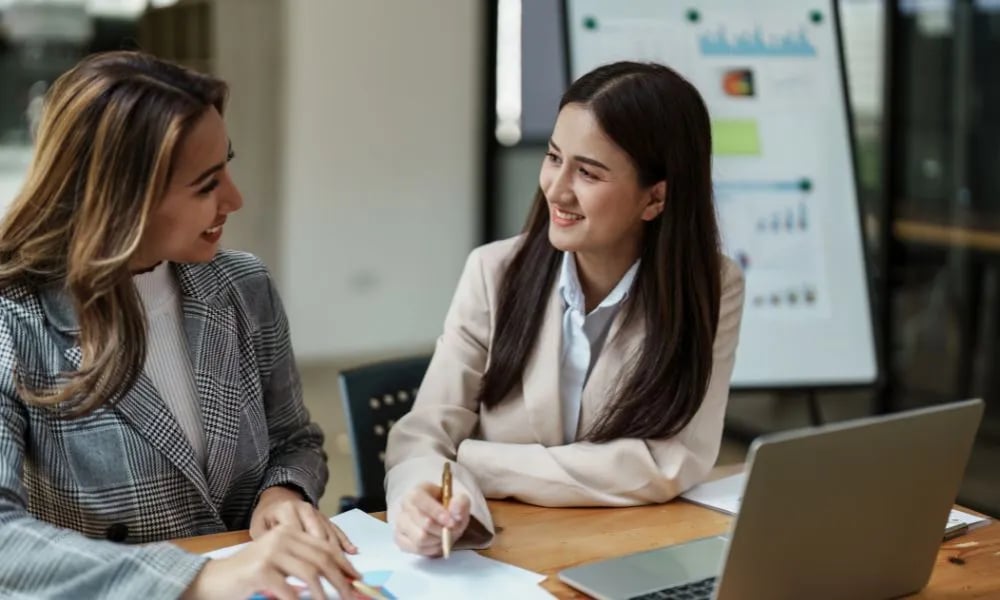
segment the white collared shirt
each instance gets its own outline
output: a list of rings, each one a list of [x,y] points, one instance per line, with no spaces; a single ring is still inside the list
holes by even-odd
[[[633,264],[604,300],[588,314],[585,314],[585,298],[579,281],[574,254],[570,252],[564,252],[558,285],[565,307],[562,324],[562,338],[560,368],[560,394],[564,442],[568,444],[576,440],[581,408],[582,392],[593,366],[603,347],[612,322],[620,310],[634,281],[639,265],[638,260]]]

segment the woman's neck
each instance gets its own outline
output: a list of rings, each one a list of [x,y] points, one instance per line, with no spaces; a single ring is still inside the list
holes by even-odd
[[[605,253],[592,253],[578,252],[574,254],[578,276],[585,301],[585,309],[588,314],[606,298],[623,277],[639,256],[638,248],[631,252]]]
[[[130,271],[133,276],[147,273],[151,272],[157,268],[163,261],[157,261],[157,262],[144,266],[140,266],[130,265]]]

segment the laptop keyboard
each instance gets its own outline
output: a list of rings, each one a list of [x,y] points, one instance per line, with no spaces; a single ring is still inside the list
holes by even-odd
[[[710,600],[716,583],[717,577],[710,577],[702,580],[686,584],[652,592],[631,598],[628,600]]]

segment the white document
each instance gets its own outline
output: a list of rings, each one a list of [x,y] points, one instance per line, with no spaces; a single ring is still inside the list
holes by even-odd
[[[704,483],[694,487],[682,494],[681,498],[710,509],[735,516],[739,510],[746,478],[746,473],[740,473],[720,479]],[[970,514],[956,509],[952,508],[946,528],[958,523],[965,523],[972,527],[988,521],[989,519]]]
[[[453,551],[449,559],[428,559],[405,553],[397,548],[389,525],[359,510],[352,510],[329,519],[344,531],[359,550],[357,555],[347,555],[353,565],[363,574],[365,583],[377,588],[389,599],[474,597],[478,600],[494,598],[552,599],[551,595],[539,586],[546,576],[481,556],[473,551]],[[239,551],[246,543],[206,553],[209,558],[223,558]],[[334,589],[324,582],[324,587],[332,599],[337,597]],[[307,591],[300,598],[309,598]]]
[[[970,514],[956,509],[953,509],[950,514],[947,526],[949,527],[959,523],[967,524],[970,528],[974,526],[989,522],[988,518]]]
[[[745,476],[742,472],[734,475],[701,484],[690,489],[680,496],[681,498],[708,508],[728,514],[735,515],[738,511],[744,487]]]

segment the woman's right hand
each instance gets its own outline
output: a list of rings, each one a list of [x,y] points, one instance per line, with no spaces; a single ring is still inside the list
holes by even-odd
[[[220,599],[244,600],[258,592],[283,600],[298,600],[299,592],[285,580],[291,575],[306,583],[313,599],[326,598],[319,578],[325,578],[338,592],[342,599],[360,598],[353,588],[350,580],[362,578],[346,558],[339,545],[320,540],[304,531],[289,527],[279,526],[270,530],[232,556],[208,561],[183,595],[183,600]]]
[[[430,483],[426,483],[416,487],[403,497],[398,514],[395,518],[394,526],[396,543],[403,550],[410,553],[433,557],[442,555],[442,530],[447,526],[450,530],[450,534],[452,545],[462,536],[468,526],[470,519],[470,499],[466,494],[458,493],[452,498],[447,511],[440,502],[441,487]]]

